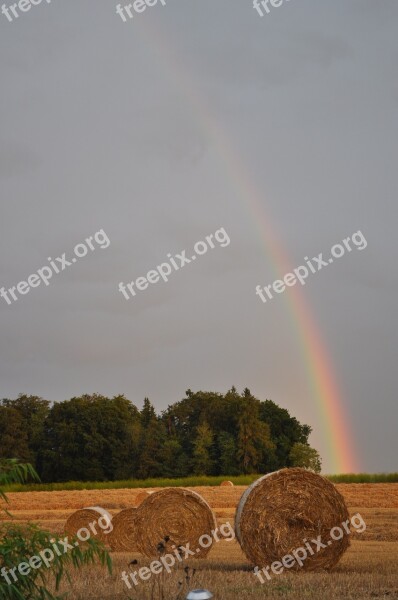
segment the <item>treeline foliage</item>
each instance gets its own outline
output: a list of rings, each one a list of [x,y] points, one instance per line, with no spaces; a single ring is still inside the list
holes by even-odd
[[[247,388],[240,394],[233,388],[225,394],[188,390],[184,399],[171,405],[159,416],[147,397],[141,410],[122,395],[110,398],[96,394],[77,397],[61,402],[51,403],[38,397],[22,395],[16,400],[4,400],[0,402],[0,458],[15,458],[32,463],[44,482],[75,481],[109,481],[133,478],[143,479],[151,477],[184,477],[190,475],[237,475],[247,473],[264,473],[288,466],[301,466],[320,470],[319,454],[307,444],[311,428],[304,425],[270,400],[261,401],[254,397]]]

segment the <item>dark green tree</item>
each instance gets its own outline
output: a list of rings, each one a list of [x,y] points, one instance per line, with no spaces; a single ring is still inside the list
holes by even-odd
[[[270,400],[266,400],[260,403],[260,416],[261,420],[269,424],[272,440],[275,445],[274,451],[270,452],[264,465],[264,471],[267,472],[273,471],[286,466],[290,466],[290,452],[294,444],[298,442],[308,444],[308,438],[311,432],[311,428],[307,425],[300,424],[298,420],[290,415],[287,409],[282,408]]]
[[[137,468],[137,476],[142,479],[162,476],[162,464],[161,460],[162,450],[166,437],[166,431],[164,423],[156,414],[155,410],[148,398],[145,398],[143,408],[140,413],[141,421],[141,435],[139,451],[139,456]]]
[[[192,465],[194,474],[201,475],[206,475],[211,474],[213,464],[211,457],[211,450],[213,443],[214,435],[211,429],[207,423],[203,421],[197,428],[196,435],[193,446],[193,454]]]
[[[306,444],[298,442],[293,445],[289,455],[290,463],[292,467],[300,467],[308,469],[313,471],[317,473],[321,473],[321,459],[319,453],[313,448]]]
[[[40,466],[37,463],[37,456],[43,440],[44,421],[49,412],[50,402],[37,396],[21,394],[16,400],[12,400],[4,399],[1,403],[2,406],[16,410],[20,416],[23,429],[24,429],[24,436],[27,440],[28,451],[20,458],[33,464],[36,469]]]
[[[172,478],[187,477],[190,473],[189,457],[184,453],[182,446],[176,437],[166,439],[159,453],[159,458],[163,477]]]
[[[31,456],[31,451],[29,447],[28,433],[25,426],[25,422],[18,410],[8,405],[0,405],[0,458],[16,458],[22,461],[29,461]]]
[[[238,420],[238,443],[237,456],[240,462],[243,473],[259,472],[261,466],[265,461],[266,452],[274,450],[274,445],[272,441],[268,424],[260,420],[260,401],[255,398],[251,395],[250,391],[247,387],[242,394],[241,405]]]
[[[239,470],[237,462],[237,451],[235,439],[233,435],[227,432],[222,431],[218,436],[219,460],[219,474],[228,475],[239,475]]]
[[[45,481],[90,480],[100,481],[132,477],[138,458],[138,447],[140,431],[140,420],[138,409],[122,396],[111,399],[94,394],[54,404],[44,424],[44,441],[40,456],[40,462],[42,466],[42,477]]]
[[[16,457],[35,464],[41,477],[46,481],[93,480],[107,480],[156,477],[181,477],[193,473],[217,474],[264,473],[307,461],[297,455],[300,443],[308,453],[310,427],[301,423],[287,411],[270,400],[261,401],[253,396],[247,387],[241,395],[232,387],[225,393],[187,390],[185,398],[170,405],[160,416],[146,397],[141,411],[122,395],[110,399],[95,393],[52,404],[37,397],[24,395],[15,400],[3,400],[0,404],[0,457]]]

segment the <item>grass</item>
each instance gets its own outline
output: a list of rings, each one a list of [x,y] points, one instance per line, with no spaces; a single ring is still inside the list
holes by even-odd
[[[218,486],[223,480],[230,480],[236,485],[249,485],[262,475],[251,474],[250,475],[230,476],[195,476],[175,479],[167,478],[160,478],[141,480],[129,479],[131,480],[94,482],[80,482],[76,481],[53,483],[29,484],[15,484],[5,487],[5,492],[48,491],[78,490],[115,489],[124,489],[166,487],[185,487],[208,486]],[[350,474],[330,475],[326,477],[334,483],[398,483],[398,473],[384,474],[364,474]]]
[[[326,477],[334,483],[348,483],[346,484],[355,483],[398,483],[398,473],[383,473],[373,474],[362,473],[358,474],[348,474],[330,475]]]
[[[254,475],[224,476],[195,476],[183,478],[158,478],[141,480],[135,479],[117,481],[89,482],[67,482],[35,484],[16,484],[10,485],[4,488],[6,492],[47,491],[78,490],[119,489],[150,488],[165,487],[186,487],[209,486],[218,486],[222,482],[226,480],[230,480],[236,485],[249,485],[261,475]]]

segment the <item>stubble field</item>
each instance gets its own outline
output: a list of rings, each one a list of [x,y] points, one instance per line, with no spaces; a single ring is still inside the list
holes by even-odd
[[[327,573],[284,573],[261,585],[252,572],[252,567],[243,555],[237,542],[222,541],[214,545],[206,560],[192,560],[188,565],[196,569],[195,575],[186,582],[186,574],[180,566],[165,578],[165,599],[170,600],[177,598],[178,590],[182,590],[180,597],[184,598],[186,589],[205,587],[212,591],[216,600],[225,600],[236,597],[302,600],[310,598],[335,599],[353,599],[398,598],[398,484],[339,484],[338,488],[345,498],[351,514],[360,513],[368,526],[363,534],[352,533],[352,545],[334,571]],[[62,533],[67,516],[79,508],[100,505],[114,515],[121,509],[133,506],[140,489],[89,490],[45,492],[8,493],[9,503],[8,508],[17,522],[32,521],[55,533]],[[72,587],[66,586],[64,591],[69,591],[68,598],[75,600],[97,600],[131,598],[144,599],[151,598],[151,593],[156,577],[128,591],[120,576],[123,570],[129,571],[132,567],[128,566],[132,559],[138,559],[138,564],[134,570],[146,565],[150,562],[136,554],[112,553],[114,567],[112,576],[97,566],[72,575]],[[190,488],[201,494],[214,510],[219,525],[228,521],[233,525],[235,510],[245,486],[230,487],[202,487]]]

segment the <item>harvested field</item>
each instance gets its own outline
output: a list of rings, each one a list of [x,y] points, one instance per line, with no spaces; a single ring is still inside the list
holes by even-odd
[[[189,589],[205,587],[213,592],[215,600],[229,600],[236,597],[242,600],[260,599],[277,600],[284,598],[291,600],[357,600],[398,599],[398,575],[396,566],[398,561],[398,543],[358,542],[354,541],[340,563],[332,573],[311,573],[283,574],[262,585],[254,576],[237,542],[221,542],[216,545],[207,559],[192,561],[197,571]],[[97,568],[90,569],[74,578],[71,596],[74,600],[124,600],[128,599],[149,600],[151,581],[129,592],[120,579],[120,573],[124,570],[128,571],[132,555],[119,553],[114,555],[114,574],[111,576]],[[181,567],[166,578],[165,592],[167,600],[175,600],[177,596],[178,583],[184,576]],[[140,561],[135,570],[150,563],[147,561]]]
[[[21,521],[31,520],[39,523],[55,533],[62,531],[66,520],[71,513],[86,506],[101,506],[113,514],[136,505],[136,498],[145,490],[139,489],[122,489],[118,490],[87,490],[48,492],[8,493],[9,506],[15,519]],[[380,541],[398,541],[398,484],[337,484],[337,488],[343,496],[352,514],[359,511],[370,526],[365,533],[361,534],[361,539]],[[236,509],[242,494],[246,490],[246,486],[223,487],[217,486],[189,488],[203,496],[215,512],[219,524],[228,521],[233,523]],[[7,518],[2,514],[0,520]]]
[[[226,600],[231,597],[279,599],[283,597],[293,600],[316,599],[373,600],[377,598],[398,598],[398,484],[340,484],[336,486],[347,503],[350,515],[360,512],[368,527],[363,534],[352,533],[352,545],[332,573],[284,573],[261,585],[254,575],[237,542],[221,541],[215,544],[207,558],[193,561],[197,572],[190,588],[204,586],[215,592],[215,600]],[[23,522],[31,520],[52,531],[60,533],[69,515],[80,507],[100,505],[114,515],[124,508],[134,506],[140,489],[115,490],[93,490],[50,492],[9,493],[9,508],[17,521]],[[73,590],[69,596],[74,600],[95,600],[136,598],[140,599],[150,598],[148,585],[142,583],[138,589],[129,591],[120,579],[121,570],[129,570],[128,563],[135,557],[139,562],[137,568],[148,564],[149,560],[135,554],[112,552],[115,573],[111,576],[97,568],[90,568],[73,576]],[[222,487],[192,487],[207,501],[215,513],[219,525],[228,521],[233,524],[236,507],[246,486]],[[166,598],[174,600],[177,582],[182,576],[181,569],[172,572],[166,579]]]

